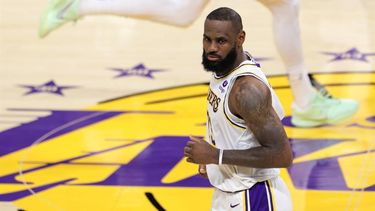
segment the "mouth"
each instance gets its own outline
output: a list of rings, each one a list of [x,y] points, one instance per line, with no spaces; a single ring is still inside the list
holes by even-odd
[[[211,54],[207,55],[207,59],[210,61],[218,61],[222,58],[220,56],[216,55],[209,55]]]

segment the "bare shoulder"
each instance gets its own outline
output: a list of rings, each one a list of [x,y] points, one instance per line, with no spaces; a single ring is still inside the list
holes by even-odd
[[[256,78],[252,76],[242,76],[236,80],[230,93],[229,99],[229,103],[231,112],[244,118],[246,114],[247,115],[253,114],[254,115],[261,114],[267,111],[272,105],[271,94],[269,89],[267,85],[263,82]]]

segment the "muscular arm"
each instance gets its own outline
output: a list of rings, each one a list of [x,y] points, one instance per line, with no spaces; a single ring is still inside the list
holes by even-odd
[[[272,106],[272,100],[270,91],[264,83],[257,79],[251,76],[244,76],[237,79],[233,86],[229,96],[229,106],[232,113],[244,119],[248,128],[252,131],[260,146],[249,149],[241,150],[224,150],[222,161],[223,164],[227,164],[260,168],[269,168],[288,167],[292,162],[292,154],[284,128],[280,120]],[[184,154],[189,162],[201,164],[219,164],[219,149],[215,148],[205,141],[196,137],[190,137],[191,141],[188,141],[184,149]]]
[[[292,162],[292,155],[287,136],[280,120],[272,106],[272,100],[270,91],[264,83],[257,79],[251,76],[245,76],[238,78],[233,87],[229,97],[229,106],[232,113],[244,119],[248,128],[251,130],[261,146],[244,150],[225,150],[223,157],[223,164],[228,164],[261,168],[288,167]]]

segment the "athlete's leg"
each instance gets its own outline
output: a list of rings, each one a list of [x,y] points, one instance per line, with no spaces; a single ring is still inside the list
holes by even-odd
[[[206,4],[210,0],[51,0],[47,9],[42,16],[42,17],[39,29],[39,36],[44,37],[52,31],[60,27],[67,22],[77,20],[81,17],[88,15],[116,15],[126,17],[146,19],[149,20],[182,27],[187,26],[193,22],[200,14]]]
[[[312,87],[317,81],[310,82],[306,66],[304,60],[300,34],[298,12],[299,14],[299,0],[258,0],[270,10],[273,16],[273,27],[275,44],[288,73],[289,81],[294,98],[292,120],[293,124],[300,127],[312,127],[327,124],[331,124],[339,122],[355,114],[358,109],[358,103],[352,100],[338,99],[333,98],[323,92],[317,92],[314,88],[320,89],[323,87]]]
[[[364,11],[363,13],[367,16],[367,20],[368,30],[369,35],[368,36],[368,46],[371,47],[369,50],[373,51],[375,47],[375,6],[375,1],[371,0],[363,0],[359,2],[362,3]],[[371,66],[374,68],[374,65]]]
[[[299,0],[258,0],[271,11],[273,18],[273,28],[275,44],[278,51],[282,59],[288,74],[289,81],[295,102],[300,107],[306,107],[311,99],[315,94],[316,92],[309,80],[306,66],[304,60],[303,52],[300,35],[299,20]]]
[[[187,26],[193,22],[200,14],[208,0],[81,0],[80,6],[78,14],[81,16],[97,14],[103,14],[116,15],[128,17],[139,18],[155,21],[178,26]]]

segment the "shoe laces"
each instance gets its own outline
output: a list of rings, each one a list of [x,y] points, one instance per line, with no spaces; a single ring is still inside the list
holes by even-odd
[[[318,93],[319,91],[321,95],[327,98],[328,98],[332,99],[333,97],[325,87],[325,86],[320,83],[315,79],[313,75],[309,73],[308,76],[313,87],[318,90]]]

